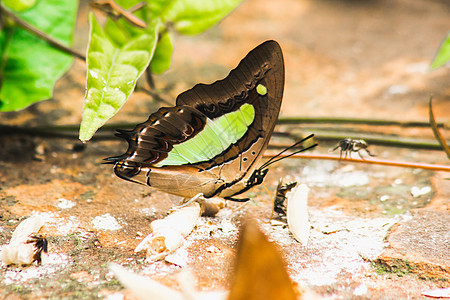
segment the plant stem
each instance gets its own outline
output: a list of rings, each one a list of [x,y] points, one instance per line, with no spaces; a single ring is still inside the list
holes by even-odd
[[[307,130],[308,133],[313,132],[315,133],[315,139],[319,141],[324,141],[337,142],[346,138],[353,137],[357,137],[357,139],[363,139],[370,145],[372,144],[388,146],[412,148],[436,150],[441,150],[440,145],[434,140],[403,137],[399,137],[394,135],[368,134],[364,132],[358,133],[353,132],[349,134],[347,133],[341,133],[337,134],[326,132],[321,132],[318,130]],[[278,136],[291,139],[291,140],[296,141],[301,139],[307,134],[297,134],[282,132],[274,132],[273,136]],[[282,149],[290,145],[284,144],[272,144],[273,146]]]
[[[146,80],[151,90],[154,90],[155,88],[155,84],[153,79],[153,75],[151,71],[150,65],[149,65],[146,70],[145,72],[146,78]]]
[[[440,132],[437,125],[432,108],[432,97],[430,97],[429,102],[429,118],[431,126],[432,129],[437,141],[438,141],[444,151],[449,159],[450,159],[450,148],[447,144],[444,138]]]
[[[32,128],[11,126],[5,125],[0,125],[0,136],[5,135],[17,134],[48,137],[55,138],[76,138],[78,134],[79,125],[53,126],[34,127]],[[379,135],[375,137],[362,137],[370,144],[410,148],[436,150],[441,150],[440,146],[435,140],[420,140],[413,138],[401,138],[390,136],[385,136]],[[125,129],[131,129],[135,127],[136,123],[116,123],[114,124],[107,124],[100,128],[94,138],[104,140],[115,140],[115,137],[110,133],[118,128]],[[319,141],[332,141],[336,142],[346,137],[344,136],[336,136],[316,135],[315,139]],[[282,144],[277,144],[271,143],[270,147],[274,149],[283,149],[288,147],[290,145]],[[301,139],[301,136],[289,135],[289,137],[295,140]],[[278,135],[276,131],[273,135]]]
[[[10,126],[6,125],[0,125],[0,136],[17,134],[46,137],[51,138],[65,138],[77,140],[79,127],[78,125],[58,126],[37,127],[31,128]],[[308,154],[301,153],[290,156],[296,158],[319,159],[334,160],[344,162],[362,163],[401,167],[417,168],[436,171],[443,171],[450,172],[450,166],[427,164],[419,163],[401,162],[386,160],[369,158],[365,159],[342,158],[338,155],[320,154]],[[118,140],[111,134],[111,130],[118,128],[132,128],[135,126],[124,123],[122,124],[108,124],[102,127],[93,138],[93,140]],[[391,144],[395,146],[412,147],[427,149],[440,150],[439,144],[430,142],[426,143],[415,143],[397,142],[397,144]],[[269,144],[270,148],[274,149],[279,148],[286,148],[287,145],[273,144]],[[263,157],[271,157],[275,155],[274,153],[266,152]],[[319,141],[323,138],[315,136]],[[290,154],[283,154],[280,157],[286,156]]]
[[[450,166],[429,164],[408,162],[401,162],[388,160],[368,158],[366,159],[342,158],[336,155],[320,154],[311,154],[298,153],[289,157],[294,158],[317,159],[328,160],[333,160],[343,162],[361,163],[382,165],[389,166],[403,167],[424,169],[428,170],[437,171],[441,171],[450,172]],[[263,157],[271,157],[277,154],[275,153],[266,153]],[[289,154],[284,154],[279,157],[287,156]]]
[[[15,23],[21,28],[25,30],[43,40],[53,47],[63,52],[70,54],[75,57],[81,60],[86,61],[86,57],[72,49],[62,44],[58,41],[52,38],[52,37],[45,33],[32,26],[18,17],[7,9],[0,3],[0,8],[2,13],[4,13],[9,17],[14,20]]]
[[[158,102],[164,103],[168,105],[173,106],[173,104],[169,101],[163,98],[159,93],[151,91],[151,90],[146,89],[142,87],[139,87],[138,90],[141,90],[152,97],[153,97],[154,100]]]
[[[306,123],[313,124],[320,123],[343,124],[358,124],[365,125],[388,126],[411,127],[428,127],[431,125],[427,122],[411,121],[396,121],[392,120],[372,119],[346,118],[319,117],[280,117],[276,123],[280,125],[291,124],[302,124]],[[445,125],[442,123],[438,123],[437,126],[442,128]]]

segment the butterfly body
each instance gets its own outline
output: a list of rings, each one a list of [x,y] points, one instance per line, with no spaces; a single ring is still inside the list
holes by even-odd
[[[120,131],[117,135],[127,140],[129,144],[127,152],[120,156],[106,159],[115,163],[114,172],[121,178],[145,184],[165,192],[188,198],[201,193],[207,198],[215,196],[229,198],[241,193],[254,185],[261,183],[267,171],[255,170],[256,165],[266,148],[278,117],[284,89],[284,62],[280,46],[274,41],[267,41],[251,51],[227,77],[209,85],[199,84],[179,95],[176,101],[176,106],[168,108],[161,108],[150,116],[146,122],[139,124],[131,131]]]

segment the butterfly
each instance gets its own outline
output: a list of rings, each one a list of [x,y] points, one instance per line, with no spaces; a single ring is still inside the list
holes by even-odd
[[[110,163],[114,163],[115,174],[120,178],[147,185],[167,193],[189,198],[202,194],[205,198],[220,197],[235,201],[247,201],[248,198],[240,199],[234,197],[261,183],[268,172],[268,163],[256,168],[268,144],[278,118],[284,90],[285,76],[284,60],[280,45],[276,41],[270,40],[259,45],[248,53],[228,76],[211,84],[199,84],[177,96],[175,107],[164,107],[152,114],[146,122],[136,125],[133,130],[118,130],[117,136],[125,139],[128,143],[128,150],[123,155],[107,158]]]

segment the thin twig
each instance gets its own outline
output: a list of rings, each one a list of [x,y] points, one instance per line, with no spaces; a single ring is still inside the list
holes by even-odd
[[[25,30],[43,40],[53,47],[64,52],[72,55],[81,60],[86,61],[86,57],[72,49],[62,44],[58,41],[52,38],[52,37],[45,33],[32,26],[18,17],[7,9],[0,3],[0,7],[1,11],[14,20],[15,23],[21,28]]]
[[[446,154],[449,159],[450,159],[450,149],[442,135],[439,130],[436,123],[432,107],[432,97],[430,97],[429,102],[429,118],[431,127],[434,134],[437,140]]]
[[[372,164],[400,167],[416,168],[435,171],[441,171],[450,172],[450,166],[439,165],[419,163],[407,162],[401,162],[389,160],[377,159],[372,158],[362,159],[346,158],[342,158],[336,155],[322,154],[310,154],[300,153],[289,157],[296,158],[311,159],[332,160],[346,162]],[[268,158],[277,154],[268,152],[270,153],[265,152],[264,157]],[[289,154],[285,154],[286,156]]]
[[[159,93],[151,91],[151,90],[146,89],[143,87],[139,87],[138,90],[141,90],[151,96],[155,101],[167,104],[168,105],[173,106],[173,102],[172,104],[169,100],[164,99]]]
[[[309,130],[304,133],[315,132],[315,139],[319,141],[325,141],[336,142],[351,137],[365,140],[368,144],[377,145],[411,148],[435,150],[441,150],[440,145],[435,140],[425,139],[421,139],[413,137],[408,138],[406,137],[400,137],[395,135],[369,134],[362,132],[357,132],[341,134],[334,134],[327,132],[320,132],[320,130]],[[282,132],[274,132],[273,136],[279,136],[291,139],[295,141],[300,140],[304,135]],[[284,144],[273,144],[273,147],[283,149],[290,145]]]
[[[145,71],[146,79],[147,82],[150,88],[150,89],[154,90],[155,88],[155,84],[153,79],[153,75],[151,71],[150,64],[146,69]]]
[[[429,140],[414,138],[404,138],[400,137],[388,136],[379,135],[375,137],[367,136],[361,135],[363,136],[358,136],[358,139],[364,139],[368,143],[372,145],[376,144],[377,145],[390,146],[399,147],[424,149],[435,150],[440,150],[439,144],[433,140]],[[318,136],[320,140],[325,141],[339,141],[343,139],[348,138],[348,136],[328,136],[319,134]]]
[[[363,160],[361,159],[346,158],[344,159],[337,155],[321,154],[310,154],[299,153],[289,157],[297,158],[334,160],[336,161],[357,163],[376,164],[381,165],[402,167],[417,168],[436,171],[443,171],[450,172],[450,166],[437,165],[420,163],[402,162],[387,160],[368,158]],[[79,125],[65,126],[54,126],[29,128],[1,125],[0,126],[0,135],[6,135],[19,134],[57,138],[67,138],[77,140]],[[111,133],[111,128],[125,128],[127,124],[109,124],[101,128],[93,138],[93,140],[107,140],[116,139]],[[266,152],[263,157],[272,157],[276,153]],[[283,157],[290,154],[285,154],[280,156]]]
[[[148,3],[144,2],[141,2],[135,5],[128,10],[126,10],[119,5],[113,0],[94,0],[90,2],[91,6],[100,10],[101,10],[107,14],[116,22],[121,17],[131,24],[137,27],[142,28],[146,28],[147,24],[142,20],[132,13],[143,8]]]
[[[276,123],[280,125],[291,124],[315,124],[320,123],[343,124],[358,124],[365,125],[388,126],[411,127],[429,127],[429,122],[411,121],[396,121],[392,120],[372,119],[348,118],[317,117],[280,117]],[[444,123],[438,123],[437,126],[441,128],[444,127]]]
[[[0,135],[6,135],[17,134],[57,138],[77,138],[80,125],[51,126],[33,127],[34,128],[4,125],[0,125]],[[374,144],[410,148],[437,150],[441,150],[440,144],[433,140],[423,140],[399,138],[378,136],[376,139],[366,138],[364,139],[370,144]],[[131,129],[135,127],[137,123],[111,123],[103,126],[99,129],[94,137],[98,139],[107,140],[115,139],[111,132],[119,128],[124,129]],[[319,141],[337,141],[344,138],[336,137],[330,138],[326,136],[319,135],[315,135],[315,139]],[[270,143],[269,147],[275,149],[284,149],[291,145]],[[299,137],[292,137],[296,140],[299,140]],[[162,100],[163,102],[167,102],[166,100]],[[277,135],[276,131],[273,135]]]

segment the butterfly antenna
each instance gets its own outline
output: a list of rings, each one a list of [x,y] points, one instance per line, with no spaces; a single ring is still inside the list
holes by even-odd
[[[315,143],[315,144],[310,146],[306,148],[301,149],[293,152],[288,155],[281,157],[280,156],[277,160],[273,160],[270,164],[265,164],[265,168],[269,167],[268,166],[281,160],[287,158],[296,154],[302,152],[309,150],[319,145],[317,144],[319,143]]]
[[[266,162],[259,168],[261,170],[268,167],[270,165],[280,160],[288,157],[293,155],[310,149],[318,145],[317,143],[309,147],[298,150],[284,157],[280,157],[282,154],[291,149],[306,141],[314,136],[314,134],[310,134],[310,135],[288,147],[283,150],[271,158]]]

